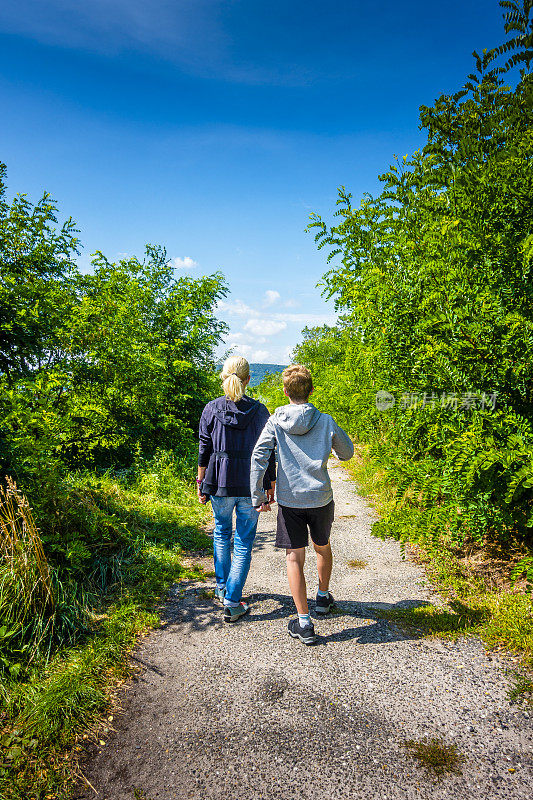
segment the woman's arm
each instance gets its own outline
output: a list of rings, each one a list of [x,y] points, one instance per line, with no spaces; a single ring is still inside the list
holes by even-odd
[[[196,480],[198,499],[201,504],[207,504],[207,495],[200,493],[200,483],[203,481],[213,448],[211,436],[206,418],[205,407],[199,422],[199,450],[198,463],[197,482]]]
[[[275,450],[271,451],[268,466],[265,475],[264,484],[265,486],[265,480],[270,486],[266,488],[267,497],[269,503],[274,502],[275,489],[276,479],[276,469]]]
[[[205,494],[201,494],[200,485],[203,480],[205,476],[206,468],[205,466],[198,466],[197,478],[196,482],[197,484],[197,492],[199,501],[202,505],[207,503],[207,497]]]
[[[213,451],[213,447],[211,435],[207,421],[205,407],[199,422],[199,453],[198,462],[199,466],[206,467],[209,463],[210,456]]]

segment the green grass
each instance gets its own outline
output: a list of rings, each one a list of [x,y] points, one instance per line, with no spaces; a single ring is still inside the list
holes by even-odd
[[[380,514],[386,513],[392,506],[395,494],[393,484],[389,482],[385,467],[369,456],[370,445],[361,443],[354,443],[354,456],[350,461],[343,465],[355,481],[361,495],[368,498]]]
[[[0,708],[0,797],[4,800],[62,799],[68,797],[77,773],[77,758],[84,736],[95,741],[102,739],[104,713],[109,713],[113,692],[133,671],[129,655],[139,636],[159,624],[157,603],[169,586],[181,580],[204,580],[205,574],[199,566],[185,567],[181,560],[185,551],[205,553],[211,543],[203,530],[209,511],[198,504],[192,483],[178,478],[163,493],[157,483],[157,475],[142,478],[137,485],[129,488],[109,477],[97,479],[102,506],[115,515],[117,523],[124,526],[131,541],[127,557],[120,562],[114,581],[90,610],[90,629],[81,636],[75,646],[61,647],[47,659],[36,660],[20,680],[5,679],[2,688],[3,704]],[[78,481],[96,479],[78,477]]]
[[[364,560],[360,559],[352,559],[347,562],[347,566],[353,569],[361,569],[365,568],[368,564],[368,562]]]
[[[383,616],[393,620],[408,633],[415,636],[431,635],[452,638],[467,634],[480,636],[488,648],[502,649],[515,654],[526,671],[533,669],[533,605],[531,595],[504,587],[487,587],[481,575],[471,571],[467,560],[462,562],[440,542],[438,547],[432,549],[427,545],[418,544],[413,551],[418,561],[423,563],[427,575],[435,590],[439,592],[446,602],[446,608],[440,609],[431,605],[381,612]],[[367,497],[381,515],[386,514],[393,507],[395,487],[389,479],[385,467],[369,456],[369,446],[356,445],[356,456],[347,466],[362,495]],[[405,523],[408,540],[409,518],[404,509],[402,519]],[[413,518],[419,512],[413,508]]]
[[[513,682],[507,694],[507,696],[510,702],[514,702],[520,699],[528,700],[531,704],[533,701],[533,680],[529,676],[516,672],[515,671],[513,678]]]
[[[392,620],[400,624],[405,633],[415,636],[442,635],[452,638],[456,638],[461,635],[476,633],[480,631],[489,614],[489,610],[482,608],[473,608],[458,601],[453,601],[444,610],[431,605],[415,607],[407,609],[398,609],[379,611],[379,616]]]
[[[144,790],[136,787],[133,790],[133,796],[134,800],[152,800],[146,794]]]
[[[439,780],[445,773],[461,774],[462,770],[462,765],[466,760],[465,756],[460,753],[455,744],[447,744],[442,740],[437,738],[433,738],[428,740],[407,740],[403,745],[410,750],[412,756],[418,761],[419,765],[425,767],[425,769]]]

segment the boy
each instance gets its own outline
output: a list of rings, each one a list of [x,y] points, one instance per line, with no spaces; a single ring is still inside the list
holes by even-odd
[[[276,546],[286,548],[288,582],[299,617],[290,621],[288,627],[289,634],[307,645],[316,641],[314,627],[309,614],[306,585],[303,569],[309,529],[317,557],[319,584],[315,612],[326,615],[334,605],[334,600],[328,588],[332,569],[332,554],[329,540],[334,514],[334,504],[327,463],[332,448],[341,460],[348,460],[353,456],[354,448],[351,440],[330,415],[321,413],[308,401],[313,388],[311,373],[303,365],[291,365],[282,372],[284,392],[291,404],[279,407],[267,422],[253,450],[251,462],[251,494],[253,507],[268,507],[268,500],[263,488],[263,477],[272,451],[277,444],[278,464],[276,495],[278,506]]]

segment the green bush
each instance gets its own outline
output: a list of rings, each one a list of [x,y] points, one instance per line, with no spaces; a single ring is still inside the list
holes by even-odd
[[[329,226],[317,215],[312,215],[310,229],[315,231],[318,248],[328,248],[331,267],[323,279],[324,292],[343,314],[337,327],[307,329],[292,358],[310,367],[316,388],[312,402],[332,414],[358,441],[370,443],[369,456],[387,472],[388,480],[396,486],[396,500],[375,528],[376,533],[437,548],[448,547],[458,555],[472,547],[520,543],[524,549],[523,569],[514,568],[516,578],[532,568],[526,552],[533,540],[533,308],[532,257],[533,157],[532,2],[505,2],[507,42],[476,57],[476,70],[458,93],[440,96],[431,107],[420,108],[420,123],[427,136],[425,145],[411,156],[398,159],[380,179],[383,189],[376,198],[366,194],[358,207],[344,188],[339,189],[335,224]],[[396,403],[385,411],[377,409],[376,392],[391,392]],[[265,381],[257,391],[277,401],[277,388]],[[501,55],[508,61],[497,67]]]
[[[182,547],[202,546],[198,526],[204,515],[190,512],[195,495],[189,487],[197,444],[196,431],[201,410],[215,392],[214,351],[227,327],[215,317],[215,304],[228,290],[221,274],[198,278],[177,277],[163,247],[147,246],[142,261],[132,256],[113,264],[98,251],[92,259],[93,273],[81,274],[74,261],[80,245],[72,219],[59,226],[57,208],[47,193],[34,205],[18,194],[10,205],[5,201],[5,166],[0,163],[0,468],[3,487],[6,475],[14,479],[27,499],[17,505],[34,537],[2,535],[0,557],[0,667],[5,681],[23,680],[38,660],[45,662],[60,646],[80,642],[92,632],[94,612],[126,587],[134,574],[141,580],[153,561],[149,548],[162,547],[178,557]],[[47,571],[49,590],[46,601],[38,595],[39,581],[33,581],[35,565],[40,563]]]

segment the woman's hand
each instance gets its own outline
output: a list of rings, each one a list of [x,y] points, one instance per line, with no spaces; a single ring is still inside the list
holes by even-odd
[[[205,476],[206,468],[198,466],[198,472],[196,481],[197,489],[197,494],[200,504],[206,504],[208,499],[207,495],[201,493],[201,484]]]
[[[271,482],[271,488],[266,491],[268,504],[270,504],[274,502],[275,490],[275,482]]]
[[[257,507],[255,507],[258,512],[268,512],[271,510],[270,506],[270,502],[266,502],[261,504],[261,506]]]
[[[206,504],[207,502],[207,495],[203,494],[201,494],[199,485],[197,485],[197,491],[198,499],[200,504]]]

